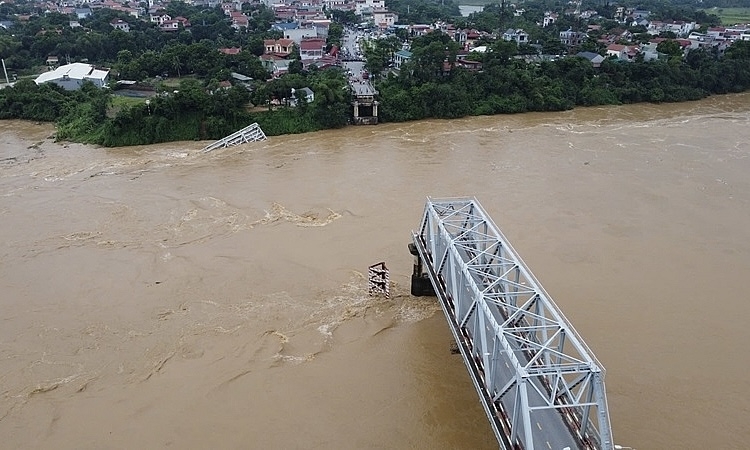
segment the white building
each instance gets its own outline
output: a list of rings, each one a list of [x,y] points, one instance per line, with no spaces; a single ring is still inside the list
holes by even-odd
[[[100,70],[91,65],[82,63],[73,63],[58,67],[57,69],[44,73],[35,79],[37,85],[44,83],[51,82],[56,84],[67,90],[76,90],[80,88],[84,81],[90,81],[99,88],[104,87],[108,81],[109,70]]]
[[[364,14],[371,14],[373,10],[380,9],[386,9],[385,0],[355,0],[355,14],[360,16]]]
[[[375,25],[381,28],[386,28],[393,27],[398,20],[398,15],[385,9],[378,9],[373,11],[373,18]]]
[[[506,41],[514,41],[518,44],[527,44],[529,41],[529,35],[521,29],[509,29],[502,35],[502,39]]]

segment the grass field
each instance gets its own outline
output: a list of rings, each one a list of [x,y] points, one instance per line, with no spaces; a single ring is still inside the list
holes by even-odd
[[[113,117],[121,110],[132,105],[144,103],[147,99],[147,97],[131,97],[120,95],[112,95],[110,104],[107,110],[107,117]]]
[[[716,7],[703,10],[709,14],[713,14],[719,16],[723,25],[729,25],[746,23],[750,23],[750,8],[719,8]]]

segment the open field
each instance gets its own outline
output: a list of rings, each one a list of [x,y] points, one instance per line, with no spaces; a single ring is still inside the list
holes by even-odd
[[[719,8],[715,7],[703,10],[707,13],[719,16],[723,25],[731,25],[741,23],[750,23],[750,8],[747,7],[743,8]]]
[[[107,111],[107,117],[113,117],[121,110],[129,107],[133,105],[138,104],[145,102],[148,97],[136,97],[114,94],[111,98],[111,103]]]

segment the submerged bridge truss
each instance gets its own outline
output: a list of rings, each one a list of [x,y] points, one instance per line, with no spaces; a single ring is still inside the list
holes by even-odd
[[[225,147],[240,145],[245,143],[266,140],[267,138],[263,131],[257,123],[254,123],[227,136],[207,146],[203,150],[203,152],[208,152],[220,148],[227,148]]]
[[[412,278],[412,292],[417,295],[426,293],[424,282],[437,295],[501,448],[531,450],[614,449],[604,383],[605,370],[475,198],[434,200],[428,198],[419,231],[413,233],[413,244],[409,248],[415,256],[415,273]]]

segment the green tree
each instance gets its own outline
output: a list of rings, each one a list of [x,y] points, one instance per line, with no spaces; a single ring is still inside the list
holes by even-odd
[[[666,40],[658,43],[656,50],[667,55],[671,58],[672,57],[682,57],[683,51],[678,41],[672,40]]]

